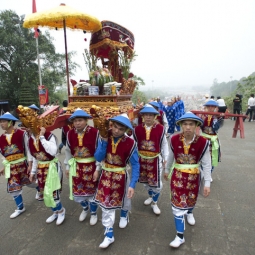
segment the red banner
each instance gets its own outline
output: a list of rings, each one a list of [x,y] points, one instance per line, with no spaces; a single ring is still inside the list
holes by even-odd
[[[46,104],[46,102],[47,104],[49,100],[48,99],[48,89],[43,85],[39,85],[38,88],[39,98],[40,106],[42,106]]]

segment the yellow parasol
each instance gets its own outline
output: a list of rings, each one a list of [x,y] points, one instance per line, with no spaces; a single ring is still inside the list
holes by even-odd
[[[67,84],[68,88],[68,95],[70,95],[69,78],[68,60],[67,51],[66,32],[66,28],[82,30],[88,32],[95,32],[101,29],[102,26],[100,21],[96,18],[76,10],[64,4],[60,4],[60,6],[43,12],[39,12],[28,15],[26,17],[23,24],[23,27],[28,28],[32,28],[41,26],[51,28],[63,28],[64,30],[65,49],[66,61]]]

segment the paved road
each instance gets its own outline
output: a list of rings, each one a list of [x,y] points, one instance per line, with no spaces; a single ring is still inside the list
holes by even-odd
[[[169,184],[164,181],[163,193],[159,202],[159,206],[162,211],[161,216],[155,216],[149,206],[144,206],[143,201],[147,198],[146,193],[141,184],[137,184],[136,194],[133,200],[130,222],[126,229],[118,229],[119,212],[117,212],[115,227],[115,243],[105,250],[100,250],[98,246],[104,238],[101,222],[101,211],[99,210],[99,222],[93,227],[89,225],[89,218],[81,223],[78,219],[81,209],[79,205],[68,199],[68,181],[64,178],[62,201],[67,212],[65,222],[60,226],[45,223],[46,218],[51,215],[51,211],[45,207],[43,203],[35,200],[35,190],[25,187],[23,195],[27,211],[14,220],[8,217],[15,210],[14,201],[6,192],[6,183],[4,178],[0,177],[0,255],[5,254],[35,255],[45,254],[49,255],[54,254],[77,255],[82,254],[141,255],[168,254],[172,253],[177,255],[186,254],[192,255],[211,254],[241,255],[246,254],[255,254],[255,244],[254,240],[255,228],[255,211],[254,198],[255,190],[254,186],[255,180],[254,170],[255,122],[245,122],[245,139],[231,139],[234,122],[226,119],[224,127],[220,131],[220,136],[222,147],[222,161],[213,173],[213,180],[210,197],[206,199],[201,196],[194,211],[197,224],[193,227],[186,224],[185,238],[186,242],[177,250],[170,248],[169,243],[175,236],[175,229],[169,201]],[[60,133],[58,129],[55,133],[60,139]],[[63,163],[64,155],[63,153],[59,157]]]

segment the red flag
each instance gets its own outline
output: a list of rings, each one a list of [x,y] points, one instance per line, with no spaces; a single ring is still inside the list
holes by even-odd
[[[36,4],[35,0],[32,0],[32,13],[36,13],[37,12],[36,8]],[[38,30],[37,32],[37,27],[34,27],[35,34],[34,37],[37,38],[38,38],[39,34]]]

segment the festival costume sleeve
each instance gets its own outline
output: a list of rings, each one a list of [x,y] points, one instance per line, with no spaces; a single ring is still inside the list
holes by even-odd
[[[224,119],[221,117],[217,119],[215,119],[215,122],[214,120],[213,124],[212,128],[214,132],[216,132],[222,127],[224,123]]]
[[[167,140],[166,136],[163,136],[162,146],[161,151],[164,162],[165,161],[167,160],[169,152],[169,149]]]
[[[170,172],[170,168],[171,168],[174,162],[174,154],[172,149],[171,140],[170,138],[170,144],[169,146],[170,148],[168,156],[166,165],[165,169],[165,173],[169,173]]]
[[[168,127],[168,123],[165,112],[163,114],[163,121],[165,130],[165,134],[167,134],[169,126]]]
[[[66,144],[67,138],[63,128],[62,127],[61,141],[64,146],[66,146]]]
[[[69,144],[67,141],[65,152],[65,158],[64,163],[66,167],[66,170],[69,171],[69,166],[68,162],[72,157],[69,145]]]
[[[33,157],[32,160],[32,167],[31,172],[32,174],[36,174],[37,172],[38,161]]]
[[[211,179],[211,171],[212,167],[211,162],[211,158],[209,148],[209,146],[208,146],[203,156],[200,161],[201,163],[202,168],[203,170],[203,174],[205,182],[205,187],[210,187]]]
[[[130,162],[132,171],[132,177],[130,183],[130,185],[128,185],[132,188],[135,188],[136,183],[138,180],[140,173],[140,168],[138,152],[137,148],[135,148],[130,158]]]
[[[94,155],[94,156],[96,159],[96,161],[100,162],[104,160],[106,156],[106,153],[108,142],[107,142],[102,139],[98,139],[98,143],[96,151]]]
[[[24,135],[24,141],[26,153],[28,163],[29,161],[33,161],[33,158],[30,152],[28,144],[28,136],[26,132]]]
[[[55,135],[51,135],[50,139],[47,141],[44,136],[40,136],[40,141],[46,152],[53,156],[55,156],[57,153],[57,148],[58,150],[56,140],[54,136]]]

